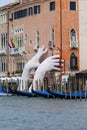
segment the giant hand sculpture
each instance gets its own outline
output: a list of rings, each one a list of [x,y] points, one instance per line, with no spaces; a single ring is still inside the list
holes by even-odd
[[[43,48],[39,48],[39,49],[35,56],[31,57],[33,58],[27,62],[24,67],[21,79],[21,83],[19,85],[20,90],[24,90],[23,89],[25,90],[27,84],[27,80],[28,81],[30,77],[30,73],[32,69],[36,68],[40,65],[39,61],[41,57],[42,56],[47,53],[48,50],[44,48],[44,46],[41,47]]]
[[[36,90],[37,86],[38,83],[38,89],[41,89],[41,87],[44,77],[46,73],[47,72],[53,70],[60,71],[60,62],[62,62],[61,65],[62,67],[63,65],[63,60],[60,61],[60,58],[59,60],[60,56],[59,55],[56,55],[49,57],[42,62],[37,69],[35,73],[35,75],[33,81],[33,90]]]
[[[30,76],[30,73],[31,69],[36,68],[40,65],[39,61],[41,57],[42,56],[47,53],[47,49],[43,48],[45,47],[43,45],[41,49],[40,47],[39,49],[35,56],[33,56],[31,60],[27,61],[29,62],[25,64],[24,69],[22,75],[22,79],[24,80],[28,80]]]

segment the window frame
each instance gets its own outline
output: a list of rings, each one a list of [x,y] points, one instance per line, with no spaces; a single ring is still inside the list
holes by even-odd
[[[76,1],[70,1],[69,4],[69,10],[72,11],[76,11]],[[75,3],[74,7],[71,7],[71,4],[74,4]]]
[[[40,5],[35,5],[34,8],[34,14],[37,15],[35,14],[40,14],[41,10],[40,7],[41,9]]]
[[[25,9],[14,12],[14,20],[26,17],[27,15],[28,9],[26,7]]]
[[[51,1],[53,2],[50,2],[49,9],[50,11],[54,11],[55,9],[55,1]]]
[[[28,16],[32,16],[33,14],[33,7],[29,7],[28,10]]]

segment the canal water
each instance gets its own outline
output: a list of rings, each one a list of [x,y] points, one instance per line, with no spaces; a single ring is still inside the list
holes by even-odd
[[[77,101],[75,100],[53,99],[49,99],[37,97],[38,98],[33,98],[18,96],[14,96],[10,97],[0,97],[0,130],[87,130],[87,100],[86,102],[83,98],[82,101],[78,100]]]

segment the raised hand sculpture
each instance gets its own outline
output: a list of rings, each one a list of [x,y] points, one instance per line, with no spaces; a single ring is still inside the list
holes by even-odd
[[[47,53],[48,50],[44,48],[46,47],[43,46],[42,47],[38,49],[38,51],[35,56],[32,57],[31,60],[30,60],[25,64],[22,75],[21,80],[21,84],[19,85],[21,90],[23,89],[21,88],[25,89],[26,85],[26,81],[28,81],[30,77],[30,74],[31,70],[37,68],[40,64],[39,59],[40,61],[41,56],[42,56]]]
[[[33,90],[36,90],[38,84],[38,89],[41,89],[41,86],[43,82],[44,77],[46,73],[47,72],[53,70],[60,71],[60,61],[61,63],[62,61],[61,66],[63,66],[63,60],[60,60],[60,56],[59,55],[56,55],[49,57],[44,60],[39,66],[36,71],[35,74],[33,81]]]
[[[30,71],[33,69],[37,68],[40,64],[39,59],[40,61],[41,56],[42,56],[47,53],[47,49],[43,48],[45,47],[43,45],[41,49],[40,47],[39,49],[35,56],[32,57],[31,60],[30,60],[25,64],[24,69],[22,75],[22,79],[25,80],[29,79],[30,75]]]

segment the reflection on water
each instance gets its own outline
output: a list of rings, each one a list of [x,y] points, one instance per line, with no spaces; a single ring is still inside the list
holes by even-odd
[[[78,100],[77,101],[73,100],[68,100],[54,99],[36,98],[32,98],[17,96],[13,97],[0,97],[0,130],[87,130],[87,101],[86,101],[83,99],[82,101]]]

